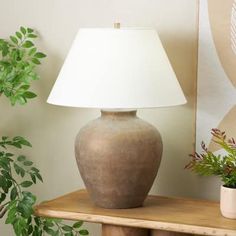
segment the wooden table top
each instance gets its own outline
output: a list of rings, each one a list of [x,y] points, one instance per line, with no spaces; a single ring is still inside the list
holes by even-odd
[[[95,206],[90,200],[88,194],[85,190],[80,190],[52,200],[42,203],[35,208],[35,213],[40,216],[66,219],[71,220],[80,220],[105,224],[120,225],[125,226],[155,229],[196,234],[222,236],[236,236],[236,220],[227,219],[221,216],[219,207],[219,203],[215,202],[201,200],[177,198],[158,196],[148,196],[143,207],[130,209],[106,209]]]

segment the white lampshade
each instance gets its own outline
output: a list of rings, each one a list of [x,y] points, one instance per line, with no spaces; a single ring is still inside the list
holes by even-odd
[[[186,100],[157,33],[154,29],[146,28],[111,28],[107,29],[103,28],[89,28],[85,29],[80,29],[77,35],[48,99],[49,104],[77,107],[98,108],[109,108],[113,109],[122,108],[145,108],[169,106],[184,104]]]

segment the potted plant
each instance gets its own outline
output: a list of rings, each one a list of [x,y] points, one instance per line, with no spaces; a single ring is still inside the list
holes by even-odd
[[[60,219],[51,219],[39,217],[34,215],[34,205],[36,202],[36,196],[27,189],[31,186],[43,180],[39,170],[35,167],[33,162],[24,155],[13,149],[18,149],[22,150],[23,147],[31,147],[31,143],[21,136],[10,138],[3,135],[0,139],[0,219],[6,217],[5,223],[13,226],[15,235],[20,236],[40,236],[44,235],[61,236],[68,236],[89,235],[88,230],[81,228],[83,221],[76,222],[71,225],[65,224]],[[47,56],[43,53],[38,51],[34,44],[34,39],[38,37],[34,30],[30,28],[22,27],[14,35],[10,36],[10,40],[0,39],[0,94],[6,97],[12,105],[27,103],[29,99],[34,99],[37,95],[30,90],[31,81],[37,80],[39,76],[36,71],[36,66],[40,64],[41,59]]]
[[[203,152],[200,154],[196,152],[190,155],[192,160],[184,167],[191,170],[202,176],[209,176],[214,175],[220,177],[223,183],[221,187],[220,209],[223,216],[227,218],[236,219],[236,143],[234,138],[227,139],[226,134],[218,129],[212,129],[213,141],[221,147],[225,151],[225,155],[218,155],[208,150],[204,142],[201,143],[201,145]]]

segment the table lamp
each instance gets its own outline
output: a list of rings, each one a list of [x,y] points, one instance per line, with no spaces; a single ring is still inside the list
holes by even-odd
[[[90,122],[79,131],[75,143],[75,154],[79,170],[88,192],[93,202],[98,206],[106,208],[130,208],[142,206],[157,174],[161,159],[163,146],[160,134],[155,127],[136,116],[136,109],[141,108],[150,108],[171,106],[184,104],[186,100],[157,33],[153,28],[121,28],[118,22],[114,28],[83,28],[79,30],[71,48],[48,99],[48,103],[65,106],[85,108],[101,108],[101,117]]]

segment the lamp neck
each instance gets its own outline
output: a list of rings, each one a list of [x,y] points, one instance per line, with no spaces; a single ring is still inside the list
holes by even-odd
[[[112,109],[114,110],[101,110],[101,116],[104,117],[121,117],[119,118],[124,117],[130,116],[134,117],[136,116],[137,110],[116,110]]]

